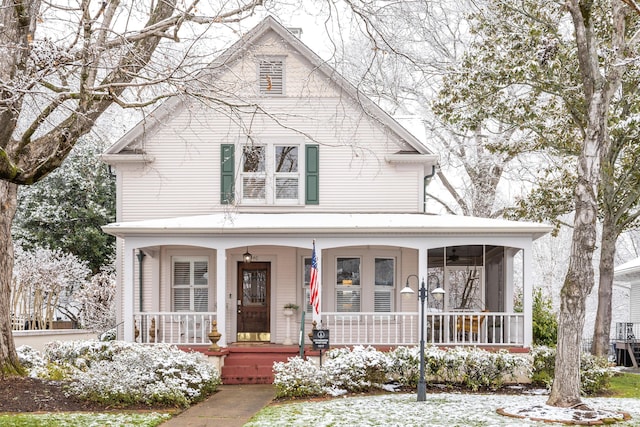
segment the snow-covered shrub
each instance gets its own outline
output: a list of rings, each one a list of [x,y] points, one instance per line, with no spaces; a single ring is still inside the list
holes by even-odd
[[[275,383],[278,397],[299,397],[323,394],[336,394],[332,391],[337,389],[351,392],[366,391],[379,386],[390,380],[406,386],[416,386],[419,378],[419,349],[415,347],[399,347],[387,353],[381,352],[371,347],[356,346],[351,350],[347,348],[340,348],[329,351],[321,369],[311,362],[296,358],[289,359],[289,363],[275,363],[274,368],[276,375]],[[506,351],[490,352],[479,349],[459,347],[445,350],[428,345],[425,349],[425,379],[430,383],[460,385],[476,391],[481,388],[498,389],[508,378],[513,376],[517,368],[530,365],[530,357],[510,353]]]
[[[98,340],[103,341],[112,341],[116,340],[117,336],[117,332],[116,328],[112,328],[98,335]]]
[[[273,367],[274,375],[274,385],[276,389],[276,397],[288,397],[286,398],[316,396],[327,394],[327,377],[325,371],[320,369],[317,365],[310,361],[296,356],[288,359],[288,362],[276,362]]]
[[[448,353],[456,355],[461,361],[460,381],[471,390],[476,391],[480,388],[498,389],[503,385],[506,379],[513,378],[517,367],[522,365],[527,362],[522,356],[510,353],[506,350],[502,350],[497,352],[489,352],[475,348],[460,348],[450,349]]]
[[[185,406],[200,400],[215,390],[220,383],[220,376],[216,369],[200,353],[186,353],[173,346],[163,344],[147,345],[115,341],[105,342],[95,340],[89,341],[55,342],[49,344],[45,347],[44,358],[47,368],[35,370],[39,376],[50,378],[53,371],[58,375],[63,372],[66,379],[71,380],[69,389],[70,393],[85,399],[121,405],[144,403]]]
[[[389,374],[391,379],[403,385],[416,387],[419,379],[419,351],[418,347],[398,347],[388,353],[389,366]],[[425,356],[425,362],[427,359]]]
[[[582,353],[581,358],[581,367],[580,371],[581,387],[581,392],[587,395],[591,395],[608,388],[610,379],[613,375],[613,371],[610,367],[607,358],[594,356],[589,353]]]
[[[18,356],[19,361],[21,365],[29,371],[43,369],[46,365],[46,363],[42,356],[40,352],[27,345],[23,345],[16,349]]]
[[[391,364],[389,363],[387,354],[379,351],[372,347],[355,346],[352,351],[348,348],[343,348],[331,350],[327,353],[327,359],[323,366],[332,385],[339,388],[352,392],[369,390],[374,387],[379,387],[387,381],[388,377],[387,373]]]
[[[613,372],[606,358],[597,357],[587,353],[582,353],[581,356],[580,368],[581,392],[585,394],[593,394],[606,389],[613,374]],[[531,353],[533,356],[533,365],[532,382],[551,388],[554,376],[555,368],[556,349],[544,346],[537,346],[532,349]]]
[[[531,379],[533,384],[545,386],[546,388],[550,388],[553,381],[555,365],[555,356],[556,352],[555,349],[547,346],[534,346],[531,350],[531,355],[533,358],[533,362]]]

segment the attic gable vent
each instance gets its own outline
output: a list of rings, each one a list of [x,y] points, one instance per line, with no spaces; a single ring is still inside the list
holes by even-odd
[[[261,59],[259,65],[259,90],[261,95],[283,95],[284,91],[283,83],[284,77],[284,59]]]

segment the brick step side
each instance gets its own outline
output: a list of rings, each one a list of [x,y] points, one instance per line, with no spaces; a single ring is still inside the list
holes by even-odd
[[[293,357],[299,354],[297,347],[261,348],[263,347],[238,347],[240,348],[229,347],[229,353],[225,359],[221,374],[223,384],[272,384],[274,379],[273,370],[273,362],[286,362],[288,358]]]
[[[266,355],[262,356],[252,355],[247,355],[233,356],[229,355],[225,360],[225,366],[252,365],[267,365],[272,366],[274,362],[285,362],[292,356],[284,355]]]

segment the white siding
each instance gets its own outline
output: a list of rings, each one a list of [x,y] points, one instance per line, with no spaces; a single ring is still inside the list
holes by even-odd
[[[236,208],[220,204],[220,144],[238,143],[249,131],[254,139],[294,138],[304,143],[320,144],[320,206],[239,206],[240,211],[298,211],[371,212],[420,212],[423,192],[423,167],[419,165],[391,165],[384,161],[385,156],[410,147],[368,116],[356,102],[348,98],[325,76],[320,76],[300,55],[289,53],[286,57],[286,97],[244,99],[243,103],[259,101],[270,116],[260,113],[234,116],[221,107],[209,108],[197,101],[174,110],[159,127],[146,135],[142,144],[145,152],[155,160],[147,165],[120,166],[122,211],[119,220],[126,221],[154,218],[206,214],[217,211]],[[248,55],[235,64],[229,76],[246,78],[248,82],[243,89],[245,95],[253,95],[257,86],[255,79],[257,69],[253,56]],[[282,54],[282,44],[273,37],[265,37],[266,44],[257,48],[257,54]],[[237,127],[241,121],[244,129]]]
[[[635,282],[630,285],[630,296],[629,300],[630,313],[630,317],[629,322],[640,323],[640,283]]]

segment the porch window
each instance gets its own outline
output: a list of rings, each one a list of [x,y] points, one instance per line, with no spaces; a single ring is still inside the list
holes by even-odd
[[[204,312],[208,312],[208,259],[205,257],[196,257],[192,258],[174,257],[172,261],[172,281],[173,311],[183,311]]]
[[[282,203],[300,203],[300,180],[299,156],[300,150],[299,145],[289,144],[268,144],[262,145],[253,144],[243,146],[242,166],[242,198],[244,202],[249,203],[275,204]]]
[[[395,258],[375,258],[375,276],[374,305],[374,312],[391,312],[393,305],[393,290],[395,286],[394,280],[395,276]]]
[[[361,297],[360,274],[361,258],[337,258],[336,273],[337,271],[336,284],[336,300],[338,312],[361,312]]]

